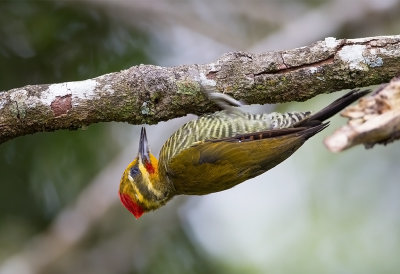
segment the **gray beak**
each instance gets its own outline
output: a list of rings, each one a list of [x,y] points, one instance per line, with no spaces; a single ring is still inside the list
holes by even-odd
[[[140,139],[139,146],[139,156],[142,161],[145,162],[149,163],[150,161],[150,153],[147,139],[146,132],[145,128],[143,127],[142,126]]]

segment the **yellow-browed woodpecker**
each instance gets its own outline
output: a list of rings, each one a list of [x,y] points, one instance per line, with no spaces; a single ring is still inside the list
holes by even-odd
[[[150,152],[147,141],[145,127],[141,131],[138,156],[127,167],[124,172],[120,183],[119,194],[122,203],[137,219],[145,212],[159,208],[176,195],[203,195],[228,189],[238,184],[263,173],[277,165],[294,153],[305,141],[328,126],[328,122],[323,122],[370,91],[351,91],[312,116],[310,112],[300,112],[252,114],[236,111],[223,110],[209,115],[202,116],[185,124],[168,139],[161,149],[158,161]]]

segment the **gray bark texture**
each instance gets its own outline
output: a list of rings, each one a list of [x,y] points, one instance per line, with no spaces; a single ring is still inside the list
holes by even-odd
[[[290,50],[267,52],[259,54],[240,52],[227,53],[213,63],[163,67],[151,65],[141,65],[117,72],[82,81],[52,84],[32,85],[0,92],[0,143],[19,136],[42,131],[50,131],[60,129],[74,129],[97,122],[117,121],[128,122],[132,124],[152,124],[191,113],[202,114],[216,110],[216,105],[210,102],[204,94],[205,89],[224,93],[251,104],[275,103],[293,101],[303,101],[319,94],[383,83],[387,82],[400,72],[400,35],[354,39],[337,39],[330,37],[307,46]]]
[[[348,107],[342,111],[341,115],[349,119],[348,123],[335,131],[332,135],[325,139],[325,144],[328,149],[333,152],[339,152],[359,144],[364,144],[365,148],[370,148],[377,144],[387,144],[400,138],[400,78],[393,78],[389,84],[383,85],[377,90],[371,94],[359,100],[357,104]]]

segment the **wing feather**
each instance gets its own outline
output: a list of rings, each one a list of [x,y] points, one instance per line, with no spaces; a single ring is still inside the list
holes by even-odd
[[[286,129],[272,130],[261,132],[264,138],[260,139],[250,139],[248,134],[245,135],[247,141],[241,141],[241,135],[238,135],[236,139],[228,138],[216,140],[208,140],[197,143],[183,150],[172,158],[167,165],[167,169],[168,177],[174,185],[178,194],[194,194],[201,195],[224,190],[232,187],[241,182],[259,175],[265,172],[278,164],[287,158],[295,151],[311,136],[322,130],[327,126],[323,124],[312,128]]]

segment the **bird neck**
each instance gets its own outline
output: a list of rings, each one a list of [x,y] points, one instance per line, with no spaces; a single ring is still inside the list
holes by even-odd
[[[165,173],[159,165],[159,161],[150,153],[150,162],[146,163],[143,163],[143,166],[146,170],[146,172],[142,172],[143,176],[143,180],[147,190],[143,194],[143,198],[142,202],[149,208],[154,209],[163,205],[173,196],[173,190],[167,177]]]

